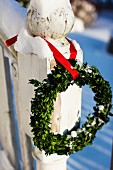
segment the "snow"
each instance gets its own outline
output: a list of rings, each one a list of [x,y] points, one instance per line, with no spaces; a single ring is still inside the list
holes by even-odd
[[[37,37],[33,37],[30,33],[28,29],[26,23],[21,29],[18,36],[17,41],[14,46],[15,50],[21,53],[22,54],[27,54],[31,53],[37,55],[41,58],[43,59],[46,58],[53,58],[53,54],[47,44],[45,40],[38,36]],[[67,50],[69,51],[69,44],[67,44],[67,48],[62,47],[60,42],[57,41],[53,39],[49,38],[48,41],[52,43],[60,52],[64,54],[65,58],[69,58],[70,54],[69,52],[67,54]],[[76,48],[77,52],[78,51],[77,55],[77,59],[82,60],[82,58],[83,54],[79,44],[74,40],[72,40],[73,43]],[[62,40],[65,41],[67,40]],[[46,54],[45,52],[46,50]]]
[[[24,18],[25,20],[26,12],[27,12],[25,8],[21,7],[21,5],[14,0],[3,0],[5,1],[0,0],[0,32],[6,36],[4,37],[11,38],[13,36],[17,35],[20,30],[20,29],[23,24]]]
[[[83,35],[87,35],[85,36],[96,38],[97,40],[101,40],[105,42],[108,42],[111,35],[112,33],[113,35],[113,24],[111,21],[110,23],[110,18],[112,22],[112,15],[108,13],[104,14],[104,13],[100,15],[103,17],[98,17],[96,22],[93,22],[92,25],[83,32]]]
[[[77,132],[76,131],[72,131],[71,134],[72,137],[76,137],[77,136]]]
[[[41,59],[49,57],[53,56],[53,55],[49,48],[48,47],[48,46],[45,40],[38,36],[36,37],[31,36],[29,31],[26,25],[26,23],[21,29],[18,36],[17,41],[14,46],[15,50],[21,53],[22,54],[27,54],[31,53],[36,54],[41,58],[43,58]],[[45,52],[46,50],[46,54]],[[42,50],[43,49],[45,50]]]
[[[43,38],[39,37],[40,36],[33,37],[29,30],[27,25],[26,22],[25,22],[20,30],[17,40],[17,41],[14,46],[15,50],[22,54],[26,54],[26,55],[30,53],[37,55],[38,55],[38,57],[43,59],[46,58],[53,58],[53,54],[49,47],[48,46],[46,42]],[[49,42],[53,44],[67,59],[70,57],[69,48],[70,48],[69,44],[65,38],[61,38],[63,39],[61,41],[66,44],[67,47],[66,48],[62,46],[60,41],[59,40],[55,40],[50,38],[46,38]],[[80,60],[77,61],[82,61],[83,52],[82,51],[79,44],[74,40],[72,40],[73,43],[76,48],[77,52],[77,54],[76,58]],[[46,50],[46,54],[45,52]]]
[[[101,112],[104,108],[104,106],[103,105],[99,105],[98,107]]]

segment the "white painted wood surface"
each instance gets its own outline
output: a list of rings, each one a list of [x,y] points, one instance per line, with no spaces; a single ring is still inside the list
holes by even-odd
[[[67,158],[63,158],[58,160],[57,160],[51,163],[43,163],[41,160],[37,159],[37,170],[66,170],[67,165],[66,167],[67,162]]]
[[[10,126],[11,126],[10,117],[10,113],[8,97],[7,90],[6,79],[5,75],[4,60],[3,50],[1,46],[0,47],[0,121],[1,119],[0,128],[0,142],[7,152],[13,164],[15,164],[15,161],[14,150],[12,142]]]
[[[13,166],[11,164],[8,158],[8,156],[5,150],[0,150],[0,170],[15,170]]]
[[[46,77],[47,69],[47,62],[48,61],[39,59],[36,55],[23,55],[19,54],[18,57],[18,80],[19,78],[18,86],[19,94],[18,92],[19,102],[20,118],[22,122],[22,128],[27,135],[31,137],[32,137],[31,129],[29,124],[30,122],[30,113],[31,102],[30,102],[33,97],[34,97],[33,92],[34,94],[34,86],[30,84],[29,85],[29,80],[32,79],[36,79],[40,81],[41,81]]]
[[[6,52],[6,49],[3,44],[2,44],[4,52],[2,52],[2,48],[0,45],[0,118],[1,122],[0,127],[0,142],[3,148],[4,148],[8,155],[9,159],[15,168],[18,170],[28,170],[34,169],[33,159],[32,154],[32,145],[30,137],[27,136],[22,128],[22,123],[20,120],[20,114],[18,104],[18,99],[19,101],[18,94],[18,76],[16,60],[15,60],[10,52]],[[17,127],[19,124],[19,135],[18,133],[18,129]],[[8,58],[9,57],[12,61],[10,63]],[[16,111],[17,109],[17,117],[15,117]],[[21,150],[22,152],[22,158],[21,155]],[[7,57],[4,57],[5,54]],[[14,86],[13,88],[13,84],[14,82]],[[15,105],[16,102],[16,107]],[[20,135],[20,140],[19,138]]]

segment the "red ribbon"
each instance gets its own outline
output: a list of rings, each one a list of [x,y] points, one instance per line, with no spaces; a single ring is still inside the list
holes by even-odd
[[[16,36],[11,38],[7,40],[6,41],[5,43],[7,47],[8,47],[15,43],[17,40],[18,35]]]
[[[51,43],[46,40],[45,40],[53,53],[54,58],[63,66],[69,71],[72,76],[73,80],[75,80],[78,76],[79,74],[77,70],[73,69],[73,68],[70,62],[56,49]],[[77,52],[74,46],[70,40],[68,38],[67,40],[69,41],[70,45],[70,59],[75,59],[77,54]]]
[[[77,51],[74,46],[72,42],[70,42],[72,41],[66,38],[67,40],[70,44],[70,59],[75,59],[77,54]]]
[[[56,49],[51,43],[46,40],[45,40],[47,43],[49,47],[53,53],[54,58],[63,66],[69,71],[72,76],[73,80],[75,80],[78,76],[79,74],[77,70],[73,69],[73,68],[70,62]],[[70,40],[66,38],[67,40],[70,44],[70,59],[75,59],[77,54],[77,50],[75,48],[73,44]],[[18,35],[9,39],[5,42],[6,46],[8,47],[15,43],[17,40]]]

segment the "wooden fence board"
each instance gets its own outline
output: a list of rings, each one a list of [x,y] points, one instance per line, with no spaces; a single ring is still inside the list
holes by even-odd
[[[10,159],[13,164],[15,164],[14,151],[12,143],[10,127],[10,119],[9,108],[7,92],[6,82],[5,73],[4,63],[3,52],[1,45],[0,47],[0,121],[1,119],[0,128],[0,141],[2,145],[5,149],[9,155]]]
[[[47,60],[44,60],[40,59],[35,55],[30,55],[26,56],[20,55],[18,57],[18,68],[19,80],[18,84],[19,86],[19,105],[21,117],[23,128],[24,132],[29,136],[32,136],[31,131],[31,129],[29,125],[30,119],[30,103],[31,99],[33,96],[33,91],[34,87],[33,86],[29,84],[29,80],[32,79],[39,79],[37,80],[41,81],[46,77],[47,73]]]
[[[18,71],[17,77],[18,75],[17,90],[17,98],[18,116],[20,120],[19,124],[20,132],[21,143],[23,159],[24,169],[26,170],[30,170],[34,169],[34,160],[32,156],[32,148],[31,135],[32,137],[31,129],[29,124],[30,120],[30,103],[31,99],[33,96],[34,87],[33,86],[29,84],[29,80],[34,78],[35,79],[42,80],[46,77],[47,73],[47,62],[48,61],[39,59],[36,55],[27,55],[29,56],[18,54]],[[42,69],[43,68],[45,69]]]
[[[0,150],[0,170],[15,170],[13,166],[11,164],[8,158],[6,151],[2,150]]]

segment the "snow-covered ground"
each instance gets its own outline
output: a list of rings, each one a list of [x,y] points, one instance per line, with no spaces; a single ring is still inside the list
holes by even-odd
[[[111,32],[113,29],[113,13],[106,13],[106,12],[101,14],[96,22],[92,24],[92,26],[84,31],[83,33],[73,33],[69,34],[69,37],[78,41],[80,44],[83,50],[84,54],[84,61],[89,63],[91,65],[96,65],[104,78],[105,79],[110,82],[113,91],[113,55],[109,54],[107,51],[108,44]],[[87,147],[82,151],[79,152],[72,155],[71,156],[68,161],[68,170],[110,170],[111,156],[112,145],[113,137],[113,118],[111,118],[110,122],[106,125],[103,128],[103,129],[98,132],[97,133],[96,138],[93,143],[93,145]],[[82,115],[81,124],[84,123],[86,115],[90,112],[92,112],[92,109],[95,103],[94,104],[93,98],[93,94],[90,89],[86,86],[83,89],[82,110]]]

